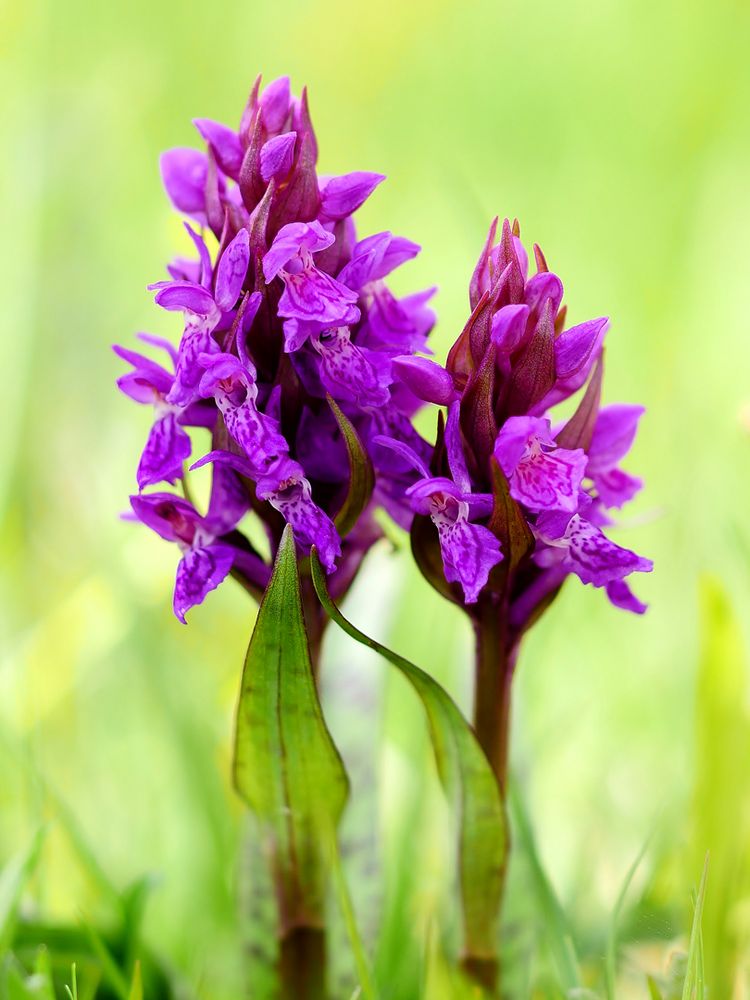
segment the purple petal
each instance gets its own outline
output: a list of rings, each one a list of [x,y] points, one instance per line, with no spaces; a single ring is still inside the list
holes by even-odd
[[[457,396],[452,377],[442,366],[426,358],[409,355],[403,355],[393,358],[393,372],[419,399],[439,405],[449,405]]]
[[[221,310],[225,312],[231,309],[235,304],[240,293],[246,277],[250,258],[249,235],[247,229],[241,229],[223,252],[218,264],[215,286],[215,297],[216,303]]]
[[[188,233],[198,252],[200,261],[199,283],[204,287],[209,287],[211,279],[212,271],[211,261],[209,252],[204,240],[199,234],[195,232],[189,224],[185,223],[185,228]]]
[[[419,245],[402,237],[393,237],[389,231],[370,236],[356,244],[353,250],[351,260],[338,276],[338,279],[352,288],[359,289],[366,284],[384,278],[403,263],[416,256],[422,250]]]
[[[527,328],[527,323],[530,312],[528,305],[518,304],[512,304],[501,308],[493,315],[491,327],[491,337],[500,354],[509,356],[523,344]]]
[[[206,154],[193,149],[181,147],[171,149],[163,153],[160,158],[160,168],[164,186],[171,201],[178,210],[190,215],[205,213],[205,193],[207,173],[207,159]]]
[[[507,419],[500,431],[497,438],[495,448],[495,455],[506,477],[510,477],[522,460],[530,442],[535,441],[547,444],[554,444],[551,434],[550,422],[546,419],[528,416],[515,416]]]
[[[305,405],[301,416],[295,442],[295,455],[303,467],[307,476],[316,481],[332,483],[341,483],[349,480],[350,470],[345,441],[333,413],[327,408],[317,412]]]
[[[248,381],[248,374],[236,355],[221,352],[213,354],[199,354],[196,361],[204,370],[199,385],[199,394],[205,398],[214,394],[220,382],[231,383],[234,387],[238,384],[246,385]]]
[[[159,492],[146,495],[134,495],[130,497],[131,506],[137,519],[168,541],[191,544],[196,530],[202,520],[191,504],[183,498],[167,492]]]
[[[234,549],[228,545],[217,543],[203,547],[190,549],[183,555],[177,569],[173,605],[174,612],[179,621],[186,625],[185,613],[203,601],[208,593],[217,588],[230,572],[235,556]]]
[[[390,398],[388,387],[392,381],[389,360],[376,352],[367,352],[352,344],[346,327],[339,327],[314,336],[312,340],[313,347],[321,357],[320,374],[322,382],[335,398],[352,400],[362,406],[384,406]]]
[[[490,275],[489,264],[491,252],[496,239],[497,229],[499,218],[495,217],[490,227],[486,240],[470,281],[470,303],[472,310],[476,307],[483,293],[490,289]]]
[[[191,454],[191,443],[188,435],[178,424],[175,412],[169,412],[155,422],[150,432],[137,469],[137,481],[139,489],[164,481],[173,483],[183,476],[183,463]]]
[[[294,318],[289,318],[283,323],[283,327],[285,344],[284,348],[285,352],[291,354],[300,350],[310,337],[314,334],[320,332],[321,327],[320,323],[312,322],[308,323]],[[317,369],[314,374],[317,381]]]
[[[336,279],[354,290],[359,290],[367,284],[375,280],[380,269],[391,239],[390,233],[379,233],[358,244],[354,249],[351,260],[344,267],[338,275]]]
[[[560,278],[552,272],[540,272],[531,277],[525,284],[524,295],[524,300],[528,307],[537,314],[541,313],[546,302],[550,300],[553,319],[559,310],[563,295],[563,287]]]
[[[430,353],[426,345],[426,339],[435,322],[434,312],[425,305],[437,290],[433,288],[397,300],[384,284],[375,286],[372,302],[367,315],[369,329],[379,348],[392,351],[398,354],[406,354],[419,352]]]
[[[562,332],[555,342],[555,363],[557,379],[567,383],[572,379],[581,377],[580,385],[585,381],[598,354],[609,322],[607,318],[599,318],[578,325]]]
[[[445,444],[449,467],[454,481],[462,493],[469,493],[471,489],[471,482],[468,472],[463,446],[462,434],[460,424],[460,404],[456,402],[450,406],[445,429]]]
[[[521,462],[510,479],[510,491],[513,498],[533,511],[554,510],[573,512],[577,509],[579,491],[586,464],[586,458],[583,450],[571,451],[559,449],[550,453],[540,452]]]
[[[585,520],[578,515],[573,515],[564,536],[567,543],[567,555],[563,565],[575,572],[584,583],[591,583],[597,586],[603,586],[613,581],[621,579],[633,572],[651,572],[653,563],[631,551],[617,545],[605,536],[601,530],[590,522]]]
[[[212,148],[218,164],[222,171],[236,180],[242,164],[243,152],[237,133],[224,124],[206,118],[194,119],[193,123],[203,138]]]
[[[431,517],[437,528],[438,532],[446,580],[460,583],[467,604],[475,603],[482,588],[486,585],[491,569],[503,559],[499,542],[488,528],[469,522],[467,507],[451,498],[440,508],[433,510]]]
[[[174,364],[177,360],[177,350],[173,344],[168,340],[162,337],[144,332],[141,332],[136,335],[142,342],[165,351],[170,357]]]
[[[198,361],[200,356],[218,352],[218,346],[208,330],[202,327],[197,329],[188,328],[182,337],[179,349],[175,381],[166,398],[168,403],[180,406],[187,406],[199,398],[198,390],[205,366]]]
[[[595,473],[612,469],[629,451],[635,439],[639,420],[645,411],[645,407],[632,404],[612,404],[601,409],[598,414],[589,451],[590,461],[590,470]]]
[[[422,249],[420,245],[406,238],[396,236],[391,238],[386,251],[373,275],[373,279],[382,279],[404,263],[416,257]],[[368,241],[364,240],[357,246],[361,246]]]
[[[316,221],[309,223],[291,223],[282,227],[277,234],[270,248],[263,258],[263,271],[266,282],[270,282],[291,260],[305,250],[314,253],[326,249],[335,242],[335,235],[327,231]]]
[[[367,199],[379,184],[385,180],[385,175],[368,172],[354,172],[341,176],[331,178],[322,185],[321,192],[321,214],[329,219],[341,219],[355,212]]]
[[[262,179],[267,182],[276,177],[282,179],[288,174],[292,166],[297,132],[291,131],[268,140],[263,146],[260,153],[260,170]]]
[[[429,479],[430,475],[427,467],[415,450],[410,446],[404,442],[384,435],[375,435],[370,442],[376,446],[384,448],[399,455],[407,464],[419,472],[425,479]]]
[[[591,475],[599,500],[608,508],[619,508],[632,499],[643,488],[643,482],[640,478],[633,476],[618,468],[592,474]]]
[[[532,511],[563,511],[573,513],[578,509],[580,489],[587,463],[586,455],[582,449],[570,450],[554,447],[548,420],[530,417],[510,417],[498,435],[494,454],[509,481],[511,496]]]
[[[623,580],[616,580],[606,584],[606,592],[608,597],[612,604],[619,608],[641,615],[645,613],[648,608],[648,605],[640,601],[633,593],[627,583]]]
[[[463,500],[463,494],[453,480],[446,477],[433,477],[429,475],[411,486],[405,491],[405,495],[410,499],[411,504],[415,511],[421,514],[431,514],[434,508],[433,499],[437,497],[443,503],[446,497],[452,498],[459,502]]]
[[[216,304],[211,293],[200,285],[189,282],[177,281],[161,284],[155,297],[156,304],[168,311],[188,311],[200,316],[209,317],[216,313]]]
[[[115,354],[133,366],[134,370],[117,379],[117,384],[121,391],[137,402],[154,404],[160,397],[168,393],[174,380],[174,376],[148,357],[119,345],[113,345],[113,350]]]
[[[291,474],[280,482],[272,485],[261,481],[258,485],[258,495],[270,502],[293,528],[295,539],[304,549],[309,549],[312,545],[316,546],[322,563],[328,572],[332,572],[335,567],[335,561],[341,553],[340,541],[333,522],[314,502],[311,497],[311,487],[298,464],[290,461],[287,466]]]
[[[288,455],[289,447],[284,437],[280,432],[276,421],[257,410],[253,401],[249,398],[241,405],[236,407],[219,399],[218,403],[223,415],[228,432],[242,448],[253,471],[253,478],[257,478],[268,473],[284,456]]]
[[[293,318],[307,322],[318,322],[325,328],[351,324],[357,321],[360,315],[359,310],[354,304],[358,295],[326,273],[311,267],[297,274],[286,274],[285,279],[285,288],[278,305],[278,314],[285,318]]]
[[[255,470],[247,460],[240,455],[220,449],[216,449],[208,453],[190,466],[190,471],[196,470],[210,464],[221,465],[237,472],[249,478],[253,478]]]
[[[525,282],[528,272],[528,254],[520,238],[513,236],[513,243],[519,268]]]
[[[283,76],[268,84],[261,95],[259,101],[263,123],[268,131],[272,133],[278,132],[283,126],[289,112],[291,100],[290,80],[288,76]]]
[[[211,490],[208,510],[205,520],[206,525],[212,533],[218,536],[233,530],[250,508],[250,501],[246,490],[235,472],[229,467],[221,463],[215,463],[213,470]]]

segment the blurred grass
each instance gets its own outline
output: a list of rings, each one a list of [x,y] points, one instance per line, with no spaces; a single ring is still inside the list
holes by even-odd
[[[650,409],[628,467],[645,475],[648,487],[620,536],[657,561],[657,571],[639,587],[653,608],[642,622],[610,609],[601,595],[571,584],[524,649],[515,704],[514,763],[534,825],[540,856],[577,936],[583,962],[606,950],[606,928],[625,870],[657,821],[655,844],[634,882],[633,934],[662,941],[631,959],[657,973],[690,920],[689,897],[709,845],[712,858],[703,922],[708,980],[724,984],[744,940],[748,913],[746,814],[750,779],[736,747],[748,734],[738,692],[747,692],[747,660],[732,660],[748,622],[750,441],[739,415],[750,396],[747,306],[749,7],[735,0],[607,0],[599,4],[480,0],[469,6],[438,0],[368,5],[332,0],[277,5],[219,0],[207,9],[137,0],[125,6],[31,2],[0,7],[4,236],[0,277],[4,354],[0,480],[0,857],[14,856],[55,808],[44,787],[62,795],[113,881],[121,887],[149,870],[162,879],[145,919],[149,936],[197,988],[216,998],[236,996],[240,977],[234,886],[240,813],[228,787],[228,745],[240,666],[254,613],[242,594],[223,587],[182,629],[168,612],[174,554],[158,540],[119,522],[148,420],[112,389],[117,367],[108,345],[141,329],[177,332],[144,292],[182,238],[159,185],[155,159],[163,146],[194,141],[189,121],[200,114],[235,121],[255,72],[308,84],[326,172],[382,168],[391,179],[361,214],[363,231],[389,227],[425,244],[399,287],[441,284],[436,352],[442,357],[465,317],[467,278],[492,214],[514,214],[562,275],[573,319],[604,313],[612,316],[606,398],[644,401]],[[435,832],[441,808],[433,775],[422,789],[420,713],[402,682],[383,673],[382,739],[375,763],[389,796],[381,811],[385,863],[383,913],[408,913],[425,930],[441,905],[446,846]],[[466,706],[469,638],[461,622],[408,567],[408,553],[373,558],[351,600],[380,637],[395,612],[392,645],[436,674]],[[103,909],[97,881],[77,863],[59,825],[51,829],[33,892],[46,911],[69,918]],[[715,653],[726,669],[699,667],[698,574],[705,569],[721,580],[738,620]],[[508,917],[524,943],[526,871],[519,859]],[[331,670],[344,679],[361,661],[331,640]],[[711,941],[731,942],[732,954],[711,962]],[[405,965],[418,952],[391,927]],[[416,869],[397,850],[409,830]],[[346,743],[349,715],[337,713],[338,738]]]

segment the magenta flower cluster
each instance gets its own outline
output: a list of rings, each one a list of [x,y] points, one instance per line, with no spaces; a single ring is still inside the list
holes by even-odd
[[[303,552],[314,544],[339,594],[347,587],[368,547],[381,535],[372,514],[379,502],[407,527],[410,520],[401,471],[388,454],[376,454],[371,442],[380,435],[397,436],[425,458],[430,448],[413,431],[410,418],[420,403],[399,379],[392,359],[424,350],[435,317],[427,305],[433,289],[399,299],[386,286],[387,275],[420,252],[417,244],[384,231],[359,240],[352,216],[384,179],[381,174],[362,172],[323,178],[316,173],[317,147],[305,93],[295,98],[285,77],[261,90],[257,81],[237,130],[204,118],[194,122],[207,150],[171,149],[161,157],[164,186],[174,206],[193,221],[185,224],[197,256],[169,264],[169,279],[150,286],[159,307],[182,315],[184,326],[178,349],[155,337],[141,334],[143,342],[163,353],[163,362],[119,346],[114,350],[131,368],[117,383],[135,401],[153,407],[154,420],[137,468],[138,493],[130,498],[135,517],[181,549],[173,606],[180,620],[233,570],[255,591],[263,592],[271,568],[238,527],[247,513],[254,512],[265,526],[273,554],[287,522]],[[348,493],[350,470],[346,445],[328,399],[334,399],[372,456],[377,480],[372,500],[346,538],[341,538],[333,522]],[[190,460],[192,469],[210,463],[213,477],[208,511],[202,515],[186,496],[163,489],[183,479]],[[192,453],[199,436],[207,444],[197,457]]]
[[[288,523],[303,554],[315,545],[336,594],[343,594],[370,546],[382,535],[373,514],[379,505],[412,534],[414,554],[428,579],[469,611],[485,598],[501,606],[511,626],[520,632],[551,599],[569,574],[604,590],[615,605],[640,614],[645,608],[626,583],[633,572],[650,572],[652,563],[607,538],[611,510],[623,507],[642,485],[619,466],[632,444],[643,407],[600,404],[603,344],[608,322],[604,317],[566,328],[562,284],[535,245],[536,273],[532,274],[516,227],[493,225],[470,282],[471,315],[443,367],[424,357],[434,317],[428,303],[434,289],[397,299],[384,283],[389,274],[420,251],[418,245],[384,231],[359,240],[352,217],[385,177],[365,171],[324,178],[316,174],[317,146],[305,95],[293,97],[286,77],[261,90],[256,82],[237,130],[204,118],[194,122],[207,150],[172,149],[160,160],[164,184],[173,205],[193,222],[185,222],[196,256],[169,264],[169,280],[150,285],[159,307],[182,315],[184,325],[179,347],[145,334],[140,339],[163,354],[163,363],[127,348],[114,348],[131,369],[117,381],[125,394],[154,409],[154,421],[137,468],[138,493],[130,498],[135,517],[181,549],[173,605],[180,620],[233,570],[253,592],[263,593],[271,568],[239,527],[250,511],[265,525],[272,556]],[[370,502],[343,539],[334,522],[351,486],[349,456],[331,398],[354,428],[374,467],[375,485]],[[163,489],[184,479],[187,466],[213,468],[208,512],[200,514],[187,496]],[[417,435],[410,418],[424,402],[448,408],[434,447]],[[553,408],[584,389],[572,418],[555,422]],[[206,445],[197,457],[192,452],[199,437]]]
[[[449,595],[465,605],[474,605],[482,594],[496,603],[502,598],[510,626],[518,632],[544,607],[570,573],[585,583],[604,588],[612,604],[636,613],[646,611],[625,580],[635,572],[650,572],[652,562],[612,542],[603,530],[612,523],[610,512],[631,500],[643,484],[619,466],[634,441],[643,406],[620,404],[600,407],[604,339],[609,323],[604,317],[566,328],[562,282],[548,268],[541,250],[535,245],[536,273],[529,276],[528,255],[515,230],[506,219],[498,243],[495,219],[470,283],[471,316],[451,351],[445,369],[426,358],[403,358],[394,363],[399,376],[420,399],[447,406],[447,417],[429,464],[398,439],[383,437],[377,441],[417,471],[406,493],[415,514],[430,518],[435,527],[446,581],[460,586]],[[589,383],[569,420],[553,422],[552,410]],[[435,579],[423,533],[413,533],[415,554],[427,576]],[[505,558],[513,560],[513,566],[500,566]]]

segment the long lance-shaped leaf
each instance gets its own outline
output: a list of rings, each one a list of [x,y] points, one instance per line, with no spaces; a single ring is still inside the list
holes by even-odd
[[[322,927],[328,860],[328,840],[338,823],[348,795],[348,782],[344,767],[324,721],[315,685],[301,602],[295,547],[291,528],[286,528],[277,554],[273,575],[261,604],[245,662],[237,715],[234,767],[235,788],[260,820],[268,838],[280,906],[280,927],[282,934],[297,926]]]
[[[342,615],[328,593],[325,575],[314,549],[311,558],[312,577],[318,597],[330,618],[351,637],[378,652],[405,676],[421,700],[427,715],[432,745],[441,782],[446,792],[457,808],[459,824],[460,882],[463,907],[465,950],[467,958],[494,959],[496,950],[496,930],[501,898],[506,836],[505,816],[497,784],[488,762],[467,722],[450,696],[429,674],[360,631]]]

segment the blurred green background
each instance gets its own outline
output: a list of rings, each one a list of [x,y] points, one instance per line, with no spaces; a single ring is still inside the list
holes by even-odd
[[[623,875],[648,836],[654,834],[632,890],[632,937],[659,941],[630,949],[621,981],[627,997],[632,968],[661,969],[687,925],[706,847],[714,848],[706,918],[728,969],[747,943],[750,785],[746,666],[721,590],[745,628],[750,604],[750,477],[748,308],[750,8],[739,0],[609,0],[565,3],[289,0],[285,3],[33,2],[5,5],[0,26],[5,260],[0,270],[3,334],[0,619],[0,860],[24,847],[42,820],[54,819],[33,892],[47,914],[72,919],[106,917],[101,891],[72,847],[49,791],[63,798],[104,869],[118,886],[148,871],[160,877],[147,917],[147,938],[205,997],[236,997],[241,974],[235,885],[242,814],[227,783],[232,711],[254,610],[244,594],[226,585],[180,626],[169,612],[175,553],[154,536],[120,521],[150,417],[114,391],[119,365],[108,347],[142,330],[178,333],[145,291],[184,240],[159,183],[157,156],[165,146],[194,143],[193,116],[236,122],[253,79],[290,73],[295,91],[308,84],[324,173],[381,169],[390,179],[359,215],[361,232],[390,228],[424,244],[424,253],[399,276],[399,290],[439,284],[434,350],[441,359],[467,316],[467,281],[492,215],[518,216],[525,241],[538,241],[565,284],[571,319],[611,316],[605,399],[645,402],[649,411],[627,467],[648,482],[617,537],[656,560],[656,572],[637,586],[652,608],[643,620],[613,610],[601,593],[571,582],[523,649],[514,705],[513,760],[546,868],[570,918],[582,953],[596,962]],[[451,857],[435,822],[440,810],[412,695],[384,666],[332,635],[325,684],[332,727],[353,764],[355,815],[366,824],[375,769],[380,805],[377,832],[386,859],[380,896],[393,944],[406,911],[417,935],[431,926]],[[469,703],[470,637],[461,619],[412,571],[407,550],[374,552],[349,602],[350,617],[434,672],[466,707]],[[507,914],[517,938],[536,919],[524,901],[524,872],[515,872]],[[393,951],[409,963],[408,931]],[[643,975],[633,973],[633,996],[643,995]],[[367,737],[355,722],[367,712]]]

